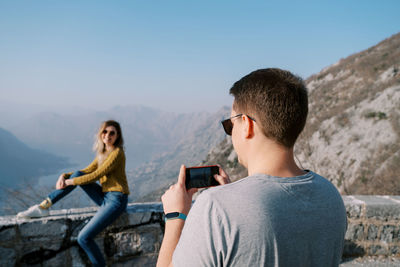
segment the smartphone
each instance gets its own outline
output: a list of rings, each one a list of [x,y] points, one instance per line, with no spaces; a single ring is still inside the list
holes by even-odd
[[[203,188],[208,187],[215,186],[219,185],[219,182],[215,180],[214,176],[215,174],[219,174],[219,167],[215,165],[211,166],[206,166],[194,167],[186,168],[186,179],[185,186],[186,184],[186,189],[195,188]]]

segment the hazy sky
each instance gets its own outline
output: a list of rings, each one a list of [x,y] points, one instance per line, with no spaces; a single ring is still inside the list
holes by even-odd
[[[305,78],[340,59],[365,49],[400,31],[400,0],[368,1],[364,0],[328,1],[197,1],[54,1],[24,1],[0,0],[0,103],[31,103],[55,107],[80,106],[101,110],[117,105],[139,104],[177,112],[194,111],[215,111],[223,105],[230,105],[232,99],[228,93],[230,86],[244,75],[256,69],[266,67],[278,67],[288,69]]]

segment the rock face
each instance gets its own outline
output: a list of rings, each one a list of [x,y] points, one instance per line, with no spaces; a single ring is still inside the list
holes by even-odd
[[[311,168],[328,178],[344,193],[351,194],[400,194],[398,183],[398,171],[400,167],[400,44],[400,34],[396,34],[375,46],[340,61],[306,80],[307,86],[309,90],[310,108],[308,121],[305,129],[296,147],[298,158],[305,168]]]
[[[324,176],[334,183],[343,194],[386,194],[399,195],[398,173],[400,173],[400,33],[399,33],[366,50],[348,57],[312,76],[305,81],[309,92],[309,113],[306,126],[295,147],[295,154],[299,165],[306,169],[310,169]],[[230,140],[228,138],[212,150],[207,157],[206,163],[220,163],[235,178],[245,177],[245,170],[239,165]]]
[[[52,266],[88,266],[89,262],[86,255],[78,245],[76,241],[79,231],[95,213],[98,208],[85,208],[83,209],[60,210],[51,212],[51,216],[45,218],[28,220],[18,220],[13,216],[0,217],[0,266],[25,266],[29,265]],[[348,228],[345,238],[344,258],[349,258],[363,256],[400,257],[400,196],[344,196],[348,219]],[[108,266],[155,266],[163,236],[164,226],[162,204],[154,203],[143,203],[129,204],[126,212],[112,225],[99,234],[96,240],[106,258]]]

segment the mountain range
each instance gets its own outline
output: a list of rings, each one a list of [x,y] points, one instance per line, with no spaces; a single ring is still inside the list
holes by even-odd
[[[216,112],[203,112],[179,114],[141,106],[118,106],[108,110],[100,111],[83,110],[69,114],[41,110],[28,116],[23,114],[14,120],[7,120],[7,131],[0,130],[0,162],[5,162],[1,170],[1,180],[5,181],[11,175],[17,175],[21,179],[27,175],[10,171],[29,164],[38,166],[42,163],[53,168],[39,168],[37,175],[58,171],[66,167],[73,169],[81,168],[90,163],[94,156],[91,150],[94,136],[101,121],[108,119],[118,120],[121,124],[125,141],[128,180],[131,190],[130,201],[156,201],[170,184],[176,180],[181,163],[187,166],[221,164],[234,180],[247,176],[246,170],[239,165],[230,137],[226,137],[219,122],[230,115],[230,107],[224,107]],[[397,175],[400,169],[400,34],[396,34],[372,47],[343,59],[305,80],[309,93],[309,114],[306,126],[295,147],[295,154],[299,165],[305,169],[310,169],[319,173],[334,183],[343,194],[400,194]],[[27,166],[25,172],[34,173]],[[29,148],[16,139],[28,144]],[[38,149],[48,151],[41,153]]]
[[[10,132],[4,129],[0,128],[0,174],[1,178],[0,183],[1,188],[11,187],[16,188],[26,182],[35,182],[38,178],[38,177],[53,173],[58,170],[70,166],[67,158],[54,155],[50,153],[35,149],[30,147],[18,139]]]

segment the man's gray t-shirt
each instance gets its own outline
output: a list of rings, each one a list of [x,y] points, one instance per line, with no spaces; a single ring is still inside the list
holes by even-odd
[[[346,211],[341,196],[333,185],[329,181],[310,171],[304,175],[288,178],[275,177],[259,174],[250,176],[230,184],[209,189],[199,195],[188,216],[178,244],[173,255],[173,267],[186,266],[338,266],[341,258],[346,228]]]

